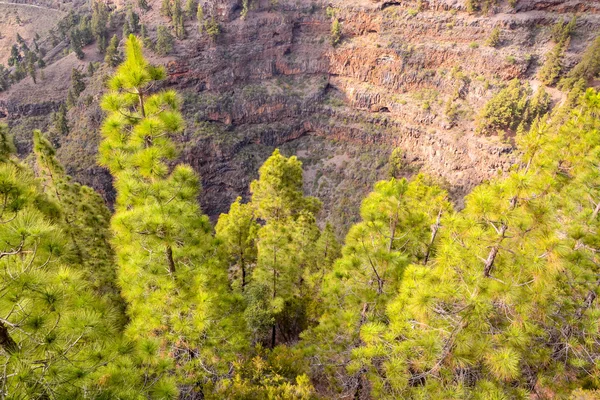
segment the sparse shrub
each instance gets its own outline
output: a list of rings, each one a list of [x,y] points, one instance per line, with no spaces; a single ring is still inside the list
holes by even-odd
[[[478,132],[484,134],[491,134],[496,133],[501,130],[511,129],[515,129],[521,121],[521,116],[527,105],[527,92],[519,79],[515,79],[510,82],[508,86],[499,92],[484,106],[479,117]]]
[[[496,47],[500,44],[501,40],[501,32],[499,28],[500,27],[494,27],[488,38],[485,44],[491,47]]]
[[[406,162],[404,158],[404,151],[400,148],[395,148],[390,155],[388,163],[389,165],[389,177],[398,177],[402,171],[407,167]]]
[[[564,42],[558,43],[547,55],[544,64],[538,73],[538,79],[547,85],[553,85],[559,77],[562,71],[563,66],[562,63],[565,52],[568,47],[570,40],[568,39]]]
[[[581,60],[567,75],[561,82],[561,89],[565,90],[569,90],[581,79],[588,80],[593,78],[600,73],[600,36],[598,36],[586,50],[583,55]]]
[[[331,42],[333,46],[335,46],[340,43],[341,39],[341,25],[338,19],[334,18],[332,23],[331,30]]]
[[[576,16],[572,16],[574,17],[567,24],[563,19],[552,26],[551,34],[552,40],[556,43],[563,43],[569,39],[575,28],[576,24]]]
[[[221,29],[220,25],[217,20],[213,17],[211,17],[211,19],[206,21],[205,24],[205,28],[206,32],[213,40],[221,33]]]

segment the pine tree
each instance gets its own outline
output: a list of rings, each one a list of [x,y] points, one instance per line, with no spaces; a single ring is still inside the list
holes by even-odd
[[[338,18],[333,18],[331,29],[331,42],[333,46],[335,46],[339,44],[341,40],[341,25]]]
[[[91,63],[88,63],[87,74],[88,77],[92,77],[93,76],[95,71],[95,67],[93,62],[89,62]]]
[[[108,38],[108,27],[110,16],[110,12],[108,7],[104,1],[94,1],[92,4],[91,31],[93,36],[97,43],[99,53],[103,55],[106,50],[106,46]]]
[[[600,126],[597,116],[599,95],[589,90],[580,108],[561,126],[537,122],[519,141],[523,157],[521,164],[506,177],[498,178],[475,189],[466,199],[465,209],[459,214],[444,220],[445,229],[435,257],[430,266],[412,265],[406,270],[399,293],[388,308],[389,324],[371,323],[361,329],[361,338],[366,345],[364,350],[354,354],[356,366],[370,371],[372,396],[407,398],[529,398],[536,393],[547,393],[566,398],[573,389],[582,386],[597,387],[598,341],[591,339],[597,332],[598,305],[595,301],[600,287],[597,262],[599,193],[598,152],[600,141],[595,133]]]
[[[184,15],[181,5],[181,0],[173,0],[171,9],[171,13],[172,17],[171,18],[176,37],[181,40],[185,38],[185,34]]]
[[[233,276],[233,286],[243,292],[248,283],[254,267],[256,263],[256,245],[257,233],[259,226],[254,217],[253,211],[250,205],[241,203],[241,199],[239,196],[230,208],[229,213],[221,215],[216,226],[216,237],[223,242],[223,247],[230,264],[230,272]]]
[[[81,398],[85,396],[100,396],[100,371],[104,363],[115,357],[118,340],[114,315],[107,303],[93,291],[80,270],[80,265],[71,261],[61,221],[63,209],[46,196],[31,173],[13,157],[14,147],[4,125],[0,129],[0,177],[3,202],[0,235],[3,244],[0,261],[0,368],[4,371],[0,380],[3,394],[15,398]]]
[[[587,81],[597,76],[600,71],[600,36],[598,36],[588,47],[584,53],[581,60],[567,75],[560,83],[559,87],[563,90],[569,90],[573,88],[579,80],[583,79]]]
[[[74,90],[70,89],[67,96],[66,103],[67,108],[69,109],[77,105],[77,101],[76,97],[73,93],[73,91]]]
[[[141,24],[140,33],[140,37],[144,46],[144,47],[152,49],[153,48],[153,44],[148,34],[147,29],[145,24]]]
[[[553,85],[561,75],[563,68],[562,62],[563,62],[564,55],[569,46],[570,39],[565,40],[565,41],[557,43],[551,51],[547,55],[544,64],[538,72],[538,79],[547,85]]]
[[[169,31],[168,28],[160,24],[157,29],[157,39],[155,49],[157,53],[162,56],[168,55],[173,49],[173,41],[174,41],[173,37]]]
[[[198,4],[196,0],[186,0],[185,13],[188,18],[193,18],[194,14],[197,10],[198,8]]]
[[[516,129],[521,121],[528,102],[528,87],[523,85],[519,79],[513,79],[507,86],[501,90],[491,99],[486,104],[480,112],[477,131],[483,134],[493,134],[499,131],[510,130]]]
[[[34,53],[30,52],[29,51],[26,55],[26,61],[27,67],[26,67],[35,85],[37,82],[37,76],[36,59]]]
[[[131,34],[126,43],[126,58],[109,82],[111,92],[104,97],[102,105],[108,114],[102,129],[104,139],[100,148],[100,160],[113,174],[117,197],[112,225],[117,258],[119,283],[128,306],[129,323],[126,333],[150,361],[144,365],[145,376],[166,396],[174,396],[178,390],[187,395],[201,390],[204,382],[228,371],[235,352],[245,345],[243,327],[231,323],[241,305],[239,298],[228,291],[226,269],[215,255],[215,243],[211,236],[211,227],[207,217],[201,214],[197,201],[200,182],[190,166],[180,165],[170,168],[167,163],[177,155],[171,137],[183,130],[183,119],[179,111],[179,98],[174,91],[150,92],[156,81],[165,78],[164,69],[150,66],[143,57],[139,40]],[[162,365],[163,375],[156,376],[155,365]]]
[[[139,17],[137,13],[134,12],[132,8],[129,8],[129,9],[126,16],[126,21],[127,21],[126,25],[128,25],[130,33],[136,33],[139,31],[140,27]]]
[[[113,35],[111,39],[110,43],[106,51],[105,61],[108,65],[112,67],[116,67],[121,61],[121,57],[118,48],[119,44],[119,40],[117,36]]]
[[[303,196],[302,187],[303,183],[301,162],[295,157],[286,158],[280,154],[279,150],[275,150],[273,154],[259,170],[259,179],[251,183],[252,202],[255,218],[266,222],[258,231],[257,248],[257,263],[252,274],[246,318],[256,340],[274,347],[279,337],[284,341],[293,340],[306,325],[308,319],[306,315],[306,300],[302,282],[306,269],[312,267],[307,261],[307,255],[311,253],[311,248],[302,248],[301,237],[309,238],[308,243],[311,247],[318,238],[319,232],[313,216],[320,209],[320,202],[315,198]]]
[[[42,180],[44,193],[51,199],[58,204],[63,211],[60,225],[68,240],[64,257],[73,264],[79,265],[82,269],[86,279],[96,291],[98,296],[106,297],[114,309],[119,309],[123,312],[123,305],[116,284],[116,277],[114,267],[114,254],[110,244],[110,213],[101,197],[91,188],[72,182],[70,177],[66,175],[63,166],[56,160],[56,152],[51,144],[40,131],[34,131],[33,142],[33,149],[36,156],[38,173]]]
[[[60,136],[64,136],[68,135],[69,131],[69,127],[67,113],[67,108],[63,102],[60,106],[57,112],[53,116],[54,129]]]
[[[165,17],[167,17],[171,20],[173,15],[172,16],[171,0],[162,0],[160,10],[160,14]]]
[[[78,68],[73,68],[72,70],[71,79],[71,83],[73,94],[75,97],[79,97],[80,94],[85,90],[86,86],[86,85],[83,79],[84,79],[84,74],[77,69]]]
[[[333,270],[324,277],[322,298],[325,304],[320,324],[302,335],[308,355],[319,359],[316,374],[329,384],[331,393],[341,391],[346,397],[363,398],[366,387],[366,370],[352,360],[354,354],[365,350],[360,334],[361,327],[367,324],[383,324],[386,320],[386,305],[401,285],[403,272],[410,262],[427,263],[437,247],[441,215],[451,212],[446,193],[433,184],[424,176],[417,176],[410,184],[406,179],[377,182],[374,191],[363,202],[361,208],[362,221],[351,228],[342,251],[342,258],[338,260]]]
[[[201,34],[203,29],[204,23],[204,13],[203,8],[201,3],[198,3],[198,5],[196,15],[197,22],[198,28],[198,33],[200,33]]]
[[[80,60],[82,60],[85,56],[85,55],[82,49],[82,43],[81,34],[79,30],[77,29],[72,29],[70,33],[70,42],[72,51],[76,54],[76,57]]]
[[[15,44],[11,48],[11,54],[8,60],[8,65],[10,66],[14,66],[21,62],[22,58],[22,56],[19,49]]]

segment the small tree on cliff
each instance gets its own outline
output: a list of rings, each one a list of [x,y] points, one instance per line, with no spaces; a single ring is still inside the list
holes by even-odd
[[[164,56],[168,55],[173,49],[173,45],[174,39],[170,32],[168,28],[160,24],[157,29],[157,40],[155,49],[158,55]]]
[[[106,49],[105,62],[112,67],[117,66],[121,61],[121,57],[118,50],[119,42],[117,35],[113,35],[110,41],[108,48]]]
[[[203,29],[204,23],[204,13],[203,9],[202,4],[198,3],[198,5],[196,15],[197,21],[198,31],[201,35]]]
[[[335,46],[339,44],[341,40],[341,25],[338,19],[337,18],[333,18],[331,29],[331,42],[333,46]]]

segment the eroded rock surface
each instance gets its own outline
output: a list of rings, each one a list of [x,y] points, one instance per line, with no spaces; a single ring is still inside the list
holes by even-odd
[[[509,80],[517,78],[537,89],[535,74],[552,44],[549,31],[554,23],[578,15],[577,26],[566,57],[567,67],[575,65],[600,28],[600,0],[519,0],[514,7],[501,0],[486,13],[467,14],[463,0],[398,1],[334,0],[329,3],[307,0],[253,1],[246,19],[240,18],[242,0],[204,1],[205,14],[217,17],[223,32],[214,39],[198,33],[195,19],[186,21],[188,38],[178,42],[171,57],[152,60],[166,65],[169,76],[166,85],[180,90],[185,100],[184,110],[188,124],[183,138],[181,159],[195,167],[202,176],[204,190],[201,200],[205,211],[214,218],[239,195],[248,195],[248,186],[263,161],[277,145],[306,161],[306,191],[325,200],[325,213],[333,218],[355,216],[359,202],[375,180],[387,177],[386,158],[398,146],[404,151],[407,176],[421,170],[440,178],[449,188],[457,203],[474,186],[511,166],[515,157],[510,138],[486,137],[475,134],[475,119],[484,104]],[[79,105],[69,112],[77,133],[61,139],[61,154],[78,180],[92,184],[111,199],[110,180],[93,162],[101,116],[95,104]],[[19,104],[16,86],[9,95],[0,96],[0,112],[15,124],[27,113],[34,115],[65,96],[67,91],[39,97],[35,104]],[[158,15],[159,0],[141,17],[153,36],[157,24],[167,22]],[[334,48],[331,44],[332,17],[341,22],[341,43]],[[501,42],[495,49],[485,44],[492,29],[501,29]],[[554,102],[559,103],[565,95],[551,89]],[[82,153],[90,158],[85,163],[77,160]]]

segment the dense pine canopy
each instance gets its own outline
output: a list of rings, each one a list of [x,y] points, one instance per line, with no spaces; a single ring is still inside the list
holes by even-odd
[[[600,94],[585,88],[586,69],[570,74],[572,90],[562,106],[549,113],[549,96],[540,88],[533,97],[515,80],[486,109],[481,129],[513,129],[520,159],[510,170],[475,188],[466,198],[462,210],[454,208],[442,183],[425,174],[379,181],[362,203],[359,219],[341,244],[330,225],[320,219],[321,201],[304,195],[302,162],[275,150],[262,166],[246,200],[239,197],[213,226],[199,206],[200,178],[190,166],[175,162],[184,125],[179,95],[160,84],[167,74],[144,59],[141,41],[131,34],[126,42],[124,59],[107,83],[108,91],[100,101],[105,112],[98,161],[112,173],[117,199],[111,212],[96,191],[70,180],[46,134],[33,131],[33,159],[19,161],[7,126],[0,126],[0,399],[97,399],[491,399],[600,398],[600,143]],[[120,62],[116,44],[111,42],[111,64]],[[202,9],[190,1],[185,14]],[[129,29],[137,31],[134,15]]]

